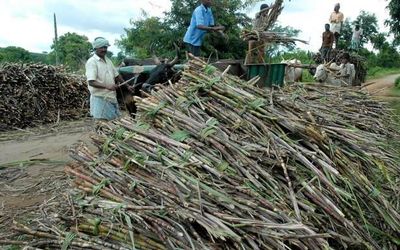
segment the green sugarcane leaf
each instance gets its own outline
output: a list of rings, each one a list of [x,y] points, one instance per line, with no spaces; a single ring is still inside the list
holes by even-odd
[[[117,129],[117,131],[115,133],[115,138],[119,140],[122,140],[123,138],[123,136],[126,131],[126,129],[125,129],[121,127],[122,128]]]
[[[210,117],[210,119],[206,121],[206,125],[210,127],[215,127],[219,125],[219,123],[217,119],[212,117],[211,119]]]
[[[132,181],[130,185],[129,186],[129,190],[132,191],[136,188],[137,184],[137,182],[136,181]]]
[[[166,101],[162,101],[152,110],[148,111],[147,116],[151,117],[155,117],[159,111],[167,106],[167,102]]]
[[[106,178],[102,180],[98,185],[94,185],[92,191],[93,195],[97,195],[100,191],[102,189],[111,183],[110,179]]]
[[[182,142],[187,139],[190,138],[190,134],[186,131],[184,130],[180,130],[173,132],[173,134],[171,134],[170,138],[171,138],[176,141],[181,142]]]
[[[200,134],[203,139],[204,139],[213,134],[217,132],[217,130],[212,128],[206,128],[202,130]]]
[[[76,236],[76,234],[69,232],[68,232],[65,237],[62,245],[61,250],[67,250],[72,242]]]
[[[265,100],[261,98],[258,98],[254,100],[248,104],[249,107],[253,109],[257,109],[262,107],[265,106]]]
[[[141,132],[145,132],[149,130],[150,129],[150,125],[147,123],[141,122],[143,121],[138,121],[135,125],[134,127],[136,131],[137,130]]]
[[[228,168],[229,170],[229,164],[226,162],[224,161],[220,163],[217,167],[217,169],[221,172],[225,172]]]
[[[93,235],[97,235],[95,236],[99,235],[100,231],[100,228],[99,228],[102,221],[100,218],[94,218],[96,219],[91,219],[87,221],[92,224],[94,226],[93,229]]]
[[[211,65],[206,65],[204,69],[204,71],[207,75],[211,75],[217,71],[217,68]]]
[[[193,152],[188,150],[186,151],[185,151],[183,156],[182,159],[183,162],[188,162],[191,157],[193,156]]]
[[[125,213],[123,213],[124,216],[129,228],[129,235],[131,240],[132,248],[132,249],[136,249],[135,246],[135,242],[133,230],[133,225],[131,219],[129,215]]]

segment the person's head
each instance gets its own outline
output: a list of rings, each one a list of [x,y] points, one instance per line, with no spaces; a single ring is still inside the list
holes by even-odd
[[[360,29],[360,25],[358,24],[355,25],[355,30],[359,31],[358,30]]]
[[[339,12],[340,6],[339,2],[338,4],[337,2],[334,7],[334,11],[337,12]]]
[[[325,31],[330,31],[330,24],[325,24]]]
[[[107,52],[108,46],[110,46],[109,41],[102,37],[98,37],[96,38],[95,38],[92,44],[93,48],[95,51],[96,55],[97,55],[102,58],[104,58]]]
[[[212,3],[212,0],[201,0],[201,2],[204,6],[209,7],[211,7]]]
[[[350,57],[349,53],[344,53],[341,59],[341,62],[344,64],[348,63],[350,61]]]
[[[261,4],[260,9],[260,11],[269,7],[269,5],[267,4]]]

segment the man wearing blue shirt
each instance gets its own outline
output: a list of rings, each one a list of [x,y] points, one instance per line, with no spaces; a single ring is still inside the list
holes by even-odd
[[[225,28],[222,26],[215,26],[214,19],[211,8],[212,2],[211,0],[201,0],[201,5],[197,7],[194,11],[192,15],[191,21],[183,40],[186,44],[188,48],[188,52],[196,56],[200,56],[200,48],[202,44],[204,37],[205,33],[213,31],[218,32],[222,32]]]

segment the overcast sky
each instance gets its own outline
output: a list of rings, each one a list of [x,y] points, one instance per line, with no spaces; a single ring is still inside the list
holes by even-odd
[[[139,20],[143,9],[151,16],[162,16],[164,11],[170,10],[170,0],[120,0],[116,1],[104,0],[0,0],[0,47],[13,46],[19,46],[33,52],[49,51],[54,36],[53,23],[53,13],[57,14],[58,32],[59,36],[68,32],[75,32],[82,35],[86,35],[91,42],[96,36],[103,36],[109,39],[112,44],[111,51],[115,52],[119,49],[113,44],[124,32],[123,28],[130,27],[129,20]],[[383,24],[384,20],[388,18],[388,13],[385,8],[388,2],[384,0],[294,0],[290,2],[286,0],[284,9],[278,20],[281,24],[291,26],[302,31],[299,37],[311,43],[301,48],[314,51],[320,47],[321,35],[324,30],[324,25],[327,21],[335,3],[341,3],[341,12],[353,21],[362,9],[377,15],[381,30],[387,31]],[[259,4],[252,9],[246,11],[252,17]],[[266,1],[268,4],[274,0]]]

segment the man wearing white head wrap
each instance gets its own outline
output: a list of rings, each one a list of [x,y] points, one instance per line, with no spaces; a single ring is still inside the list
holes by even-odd
[[[93,56],[89,58],[85,66],[86,71],[86,75],[90,93],[90,114],[96,119],[102,119],[111,120],[117,118],[120,114],[119,108],[116,96],[116,89],[117,87],[116,82],[123,82],[123,80],[114,66],[111,60],[106,56],[107,50],[110,45],[106,39],[102,37],[98,37],[93,41],[92,45],[95,52]]]
[[[339,47],[338,46],[338,42],[340,35],[341,30],[344,19],[344,17],[343,13],[339,11],[340,9],[340,4],[338,3],[336,4],[335,5],[334,10],[331,14],[329,19],[330,23],[330,30],[334,33],[335,37],[335,48]]]

